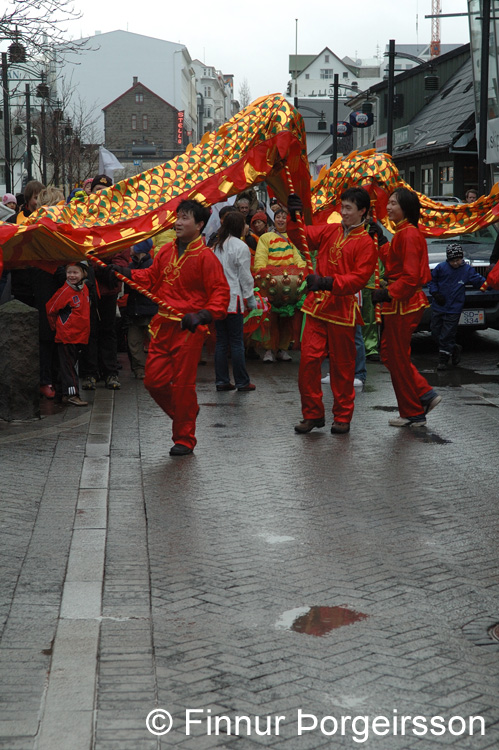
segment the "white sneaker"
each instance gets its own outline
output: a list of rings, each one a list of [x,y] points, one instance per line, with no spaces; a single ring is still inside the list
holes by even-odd
[[[400,417],[389,419],[389,425],[396,427],[404,427],[406,426],[412,428],[418,428],[426,426],[426,419],[414,422],[407,418],[403,418],[399,416]]]
[[[273,353],[272,350],[266,350],[262,359],[263,363],[271,363],[275,362],[275,358]]]
[[[280,361],[286,361],[284,362],[292,361],[292,359],[290,355],[284,350],[278,350],[277,352],[276,359]]]
[[[353,383],[354,387],[363,387],[364,383],[361,379],[355,377]]]
[[[322,378],[321,379],[321,383],[326,384],[330,384],[330,373],[326,373],[328,374]]]

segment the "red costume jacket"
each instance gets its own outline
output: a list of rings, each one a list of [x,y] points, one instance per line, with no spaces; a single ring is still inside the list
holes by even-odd
[[[429,306],[426,296],[422,290],[422,286],[428,283],[431,279],[426,241],[419,229],[405,219],[396,226],[395,233],[391,242],[380,247],[380,256],[385,267],[385,275],[388,279],[388,291],[392,301],[383,303],[382,315],[397,314],[404,315]]]
[[[352,228],[345,238],[342,224],[323,224],[305,227],[308,244],[311,251],[318,249],[316,272],[321,275],[334,277],[332,292],[309,293],[301,310],[317,318],[340,325],[353,326],[358,323],[362,323],[356,293],[365,287],[374,270],[377,259],[374,242],[363,226]],[[296,245],[300,246],[300,236],[297,223],[288,218],[288,235]]]
[[[180,320],[184,314],[205,309],[212,313],[213,319],[222,319],[226,316],[230,298],[230,290],[221,264],[211,249],[206,246],[200,236],[189,244],[180,258],[178,256],[177,239],[159,249],[150,268],[132,270],[131,275],[133,280],[160,298],[178,312],[179,316],[161,309],[153,319],[151,325],[151,331],[154,336],[164,320]]]
[[[90,333],[90,305],[88,289],[84,283],[82,290],[75,289],[66,282],[52,297],[46,304],[47,318],[52,329],[56,331],[55,339],[56,343],[73,344],[87,344]]]

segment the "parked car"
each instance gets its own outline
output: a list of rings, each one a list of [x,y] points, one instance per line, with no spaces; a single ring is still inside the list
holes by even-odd
[[[427,237],[427,243],[430,267],[432,269],[439,263],[446,260],[446,246],[452,242],[459,243],[463,249],[465,261],[474,267],[482,276],[486,277],[489,267],[489,261],[498,233],[495,225],[490,225],[474,232],[437,238]],[[489,327],[499,331],[499,291],[489,290],[482,292],[467,285],[465,295],[465,303],[459,324],[461,329],[476,330],[484,329]],[[430,309],[426,309],[418,330],[430,330]],[[426,286],[424,290],[431,302],[431,296]]]
[[[445,204],[459,204],[465,202],[454,196],[440,196],[436,195],[438,196],[429,196],[430,199],[436,202],[439,202]]]

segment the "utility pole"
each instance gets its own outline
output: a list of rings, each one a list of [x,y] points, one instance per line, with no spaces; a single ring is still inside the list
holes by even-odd
[[[10,119],[9,94],[8,72],[7,65],[7,52],[1,52],[2,68],[3,107],[4,115],[4,152],[5,176],[6,192],[11,194],[12,190],[11,161]]]
[[[294,107],[298,110],[298,88],[297,84],[298,68],[297,56],[298,42],[298,19],[295,19],[295,70],[294,103]]]
[[[388,58],[389,62],[388,73],[388,90],[387,113],[387,141],[386,152],[391,155],[393,151],[393,120],[394,98],[395,94],[394,89],[394,79],[395,53],[395,40],[391,39],[389,42],[389,47]]]
[[[488,101],[489,57],[490,31],[490,23],[491,7],[490,0],[482,0],[482,28],[481,51],[480,76],[480,92],[479,125],[478,162],[478,189],[479,195],[488,195],[486,154],[487,148]]]
[[[30,86],[28,82],[25,85],[26,109],[26,160],[27,180],[28,182],[33,179],[32,170],[32,157],[31,114],[30,91]]]
[[[337,158],[338,147],[337,143],[338,135],[337,137],[338,114],[339,86],[339,74],[335,73],[334,75],[333,82],[333,130],[332,134],[333,138],[332,149],[331,163],[335,162]]]

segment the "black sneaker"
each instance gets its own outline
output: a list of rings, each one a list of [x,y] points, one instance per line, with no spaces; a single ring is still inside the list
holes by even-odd
[[[449,369],[449,363],[451,358],[449,354],[445,352],[440,352],[439,357],[439,361],[436,368],[437,371],[443,371]]]
[[[170,449],[169,456],[181,456],[188,455],[193,453],[193,449],[190,448],[182,444],[177,443]]]
[[[85,390],[96,390],[96,378],[92,377],[93,376],[89,376],[85,378],[84,378],[82,382],[82,389]]]
[[[451,357],[451,361],[453,366],[457,366],[460,362],[461,360],[462,346],[458,344],[456,344],[453,349]]]
[[[106,377],[105,384],[106,388],[113,390],[117,390],[121,388],[121,385],[118,378],[116,374],[113,374]]]

